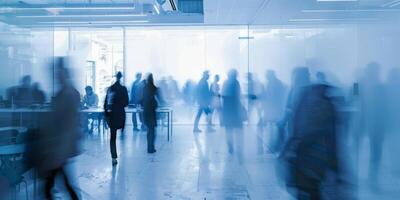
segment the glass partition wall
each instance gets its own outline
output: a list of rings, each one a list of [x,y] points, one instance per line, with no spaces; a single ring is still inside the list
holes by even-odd
[[[248,41],[240,38],[247,38],[247,27],[237,26],[234,27],[161,27],[139,28],[127,28],[125,41],[126,43],[126,84],[129,85],[133,82],[136,73],[141,73],[145,76],[146,73],[153,73],[155,79],[162,92],[162,97],[167,104],[174,107],[175,117],[178,123],[193,123],[193,119],[195,112],[195,99],[192,86],[196,84],[200,79],[204,71],[209,70],[211,76],[209,82],[211,83],[217,74],[221,77],[220,86],[226,78],[226,73],[231,69],[236,69],[239,73],[240,80],[248,71]]]
[[[346,25],[324,26],[282,26],[278,27],[266,26],[156,26],[101,29],[91,28],[70,28],[22,29],[2,24],[2,35],[8,36],[0,38],[1,45],[2,68],[0,93],[5,98],[7,88],[17,84],[23,75],[29,74],[40,83],[48,95],[48,102],[54,91],[54,81],[46,64],[52,56],[72,56],[74,60],[74,72],[75,82],[82,95],[84,95],[84,86],[91,85],[102,101],[105,95],[106,87],[112,83],[114,74],[118,71],[124,72],[124,83],[129,89],[137,73],[153,73],[158,86],[163,88],[165,97],[176,113],[178,123],[192,123],[194,114],[195,104],[187,105],[187,90],[191,83],[196,84],[204,71],[209,69],[211,76],[209,82],[213,81],[214,75],[218,74],[221,78],[220,86],[226,78],[227,70],[236,69],[239,73],[244,105],[248,108],[249,73],[256,84],[259,93],[266,84],[266,70],[274,70],[278,78],[289,87],[292,68],[299,66],[308,66],[311,70],[311,75],[314,79],[317,71],[327,74],[327,80],[335,84],[348,87],[357,79],[357,75],[368,62],[375,61],[380,63],[384,70],[400,66],[396,55],[400,47],[399,28],[383,25]],[[250,123],[256,123],[252,116],[258,113],[249,108]]]

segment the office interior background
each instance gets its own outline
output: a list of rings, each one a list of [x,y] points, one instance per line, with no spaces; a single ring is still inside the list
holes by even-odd
[[[157,84],[163,81],[175,80],[180,91],[189,80],[197,84],[205,70],[210,70],[210,83],[216,74],[220,75],[222,84],[227,78],[227,72],[232,69],[237,70],[242,94],[248,94],[248,73],[253,74],[253,78],[262,83],[266,83],[266,70],[273,70],[286,86],[290,88],[292,72],[297,66],[308,66],[313,81],[317,72],[323,72],[331,84],[342,89],[344,95],[349,95],[354,85],[361,76],[364,68],[370,61],[379,63],[382,70],[380,75],[383,81],[387,80],[390,69],[400,67],[400,1],[393,0],[168,0],[4,0],[0,2],[0,97],[5,100],[7,88],[19,84],[23,76],[30,75],[33,81],[38,82],[46,95],[46,102],[50,102],[58,90],[56,77],[51,62],[55,56],[67,56],[72,58],[73,84],[83,98],[86,86],[92,86],[99,99],[99,108],[103,104],[108,87],[115,81],[114,75],[119,71],[123,73],[122,82],[129,90],[137,73],[152,73]],[[168,104],[174,112],[172,142],[164,141],[164,133],[160,132],[156,143],[161,146],[155,157],[146,157],[145,151],[137,150],[145,147],[145,132],[138,139],[131,130],[131,118],[127,119],[127,138],[120,140],[121,155],[125,154],[118,165],[120,174],[115,182],[108,153],[108,135],[100,131],[90,138],[83,138],[86,149],[78,159],[76,173],[83,199],[291,199],[285,188],[278,185],[273,167],[269,162],[277,158],[268,153],[268,131],[257,131],[257,112],[248,110],[249,103],[243,99],[249,119],[246,123],[243,140],[245,150],[243,163],[225,157],[226,152],[223,148],[225,137],[220,129],[212,136],[201,135],[199,142],[191,132],[197,106],[188,107],[181,97]],[[385,146],[382,173],[391,178],[381,180],[391,194],[360,189],[360,199],[371,199],[380,198],[395,199],[399,196],[398,179],[391,170],[396,170],[393,160],[397,151],[395,141],[388,139]],[[17,192],[17,199],[26,198],[24,192]],[[28,183],[28,197],[34,191]],[[254,143],[262,143],[264,152],[259,153],[260,145]],[[144,168],[152,168],[156,175]],[[368,150],[364,149],[365,154],[369,155]],[[201,124],[207,124],[202,118]]]

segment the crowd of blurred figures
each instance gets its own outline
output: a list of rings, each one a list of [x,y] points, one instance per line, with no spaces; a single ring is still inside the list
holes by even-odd
[[[243,136],[246,132],[245,125],[255,124],[258,128],[258,132],[266,132],[270,137],[267,153],[276,155],[276,171],[289,193],[298,199],[357,199],[357,177],[360,166],[368,168],[368,182],[372,190],[379,190],[381,162],[386,139],[393,140],[399,139],[395,132],[399,130],[400,108],[400,68],[394,68],[387,73],[387,78],[382,78],[381,67],[377,62],[370,62],[351,86],[345,87],[330,82],[330,75],[320,71],[312,74],[307,66],[294,67],[291,78],[291,83],[284,83],[274,71],[266,70],[264,83],[251,73],[244,74],[246,81],[244,85],[238,80],[240,75],[235,69],[230,70],[222,82],[223,74],[213,74],[209,71],[204,71],[200,80],[196,82],[188,79],[180,90],[176,80],[172,76],[158,80],[150,73],[145,75],[137,73],[129,91],[121,81],[123,74],[119,71],[115,76],[115,81],[108,89],[102,108],[103,114],[87,114],[82,118],[80,110],[99,107],[99,99],[92,86],[85,86],[85,95],[80,95],[73,82],[66,58],[54,58],[52,64],[56,80],[56,88],[50,102],[46,101],[46,97],[38,83],[32,83],[30,76],[24,76],[18,86],[10,87],[1,103],[4,109],[33,108],[51,110],[47,112],[35,113],[34,118],[30,115],[23,116],[13,113],[10,120],[2,123],[2,127],[25,127],[27,133],[24,137],[25,152],[2,156],[0,178],[0,199],[12,192],[12,186],[22,181],[20,175],[32,168],[36,169],[37,176],[45,181],[42,197],[46,199],[53,199],[51,189],[54,185],[55,177],[60,174],[64,177],[66,187],[72,199],[79,199],[79,195],[71,185],[70,173],[66,172],[66,167],[71,160],[80,153],[80,140],[85,132],[93,133],[93,120],[103,119],[110,130],[110,151],[113,165],[117,164],[116,134],[118,130],[125,131],[125,108],[130,107],[141,110],[132,114],[133,132],[147,131],[147,152],[151,154],[155,153],[156,128],[160,117],[156,112],[158,107],[169,106],[173,109],[176,101],[183,101],[186,107],[195,108],[193,126],[193,134],[216,132],[218,124],[225,129],[228,153],[235,154],[238,140],[247,140]],[[6,135],[17,135],[19,131],[12,128],[1,128],[1,145],[19,144],[15,139],[7,140]],[[368,139],[369,163],[359,165],[359,151],[364,139]],[[23,167],[14,167],[16,161],[23,163]],[[205,126],[201,126],[202,115],[205,120]]]

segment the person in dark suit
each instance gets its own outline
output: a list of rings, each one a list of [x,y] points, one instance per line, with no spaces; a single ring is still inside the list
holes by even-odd
[[[142,81],[142,74],[137,72],[135,81],[132,84],[130,96],[130,102],[132,105],[133,103],[136,108],[141,107],[143,97],[143,93],[144,81]],[[138,122],[137,115],[139,115],[139,122],[142,123],[141,129],[144,130],[145,130],[143,123],[143,115],[140,111],[139,113],[134,112],[132,115],[133,131],[140,131],[138,127]]]
[[[302,92],[297,97],[297,102],[293,108],[292,117],[290,118],[293,128],[279,156],[279,161],[285,164],[277,170],[286,170],[284,178],[289,192],[297,199],[305,199],[316,200],[323,199],[335,196],[335,199],[354,199],[347,196],[345,186],[348,186],[346,179],[344,166],[343,166],[338,153],[341,147],[337,141],[339,138],[339,131],[338,126],[339,120],[339,114],[337,110],[337,98],[331,95],[334,87],[326,84],[317,83],[302,88]],[[328,185],[332,188],[341,188],[341,193],[329,193],[323,189],[322,185]],[[327,176],[331,177],[328,180]]]
[[[224,83],[222,89],[222,126],[229,130],[237,128],[242,128],[242,124],[245,119],[243,106],[240,99],[241,97],[241,91],[240,84],[237,79],[237,70],[230,70],[228,74],[228,79]]]
[[[155,128],[157,124],[156,114],[156,110],[158,106],[158,101],[156,100],[160,100],[160,97],[158,89],[154,84],[153,74],[149,74],[146,80],[146,81],[143,93],[143,112],[144,124],[146,125],[147,131],[147,149],[148,153],[155,153],[156,151],[155,146],[154,148],[155,136]]]
[[[122,73],[119,71],[116,75],[116,81],[113,85],[108,88],[104,104],[105,116],[109,126],[111,130],[110,147],[111,154],[112,158],[112,164],[115,165],[119,162],[117,162],[116,137],[117,129],[124,129],[125,123],[125,107],[128,106],[129,101],[128,97],[128,93],[126,87],[121,85],[120,80],[122,77]]]

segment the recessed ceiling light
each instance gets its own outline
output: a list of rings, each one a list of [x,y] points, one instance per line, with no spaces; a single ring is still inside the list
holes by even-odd
[[[328,22],[345,21],[374,21],[379,20],[376,18],[359,18],[349,19],[345,18],[337,19],[323,19],[317,18],[319,19],[314,18],[312,19],[290,19],[289,22],[326,22],[324,21]]]
[[[327,13],[344,12],[379,12],[400,12],[400,9],[312,9],[310,10],[303,10],[300,12],[307,13]]]
[[[4,7],[1,9],[7,9],[5,10],[11,11],[38,10],[56,9],[63,10],[130,10],[135,9],[135,6],[90,6],[84,7],[86,6],[78,7],[65,7],[61,6],[53,7],[49,6],[46,6],[42,7]]]
[[[356,2],[360,0],[358,0],[317,0],[317,2]]]
[[[150,21],[146,20],[137,20],[119,21],[111,21],[107,20],[109,21],[90,21],[92,22],[85,21],[87,22],[79,21],[67,21],[49,22],[39,22],[39,24],[96,24],[113,23],[146,23]]]
[[[102,15],[19,15],[15,17],[20,18],[74,18],[91,17],[91,18],[98,17],[144,17],[148,15],[144,14],[119,14],[121,15],[115,14],[106,14]]]

